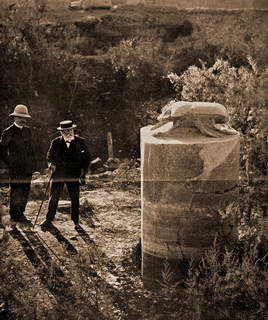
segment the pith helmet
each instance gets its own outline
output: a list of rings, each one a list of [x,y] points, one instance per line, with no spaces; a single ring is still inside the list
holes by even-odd
[[[20,104],[18,105],[14,108],[14,112],[9,115],[9,116],[13,116],[25,118],[31,118],[30,114],[28,112],[28,108],[24,105]]]
[[[61,130],[61,131],[63,130],[76,128],[77,126],[74,124],[73,123],[71,120],[66,120],[61,122],[60,123],[60,127],[57,128],[57,130]]]

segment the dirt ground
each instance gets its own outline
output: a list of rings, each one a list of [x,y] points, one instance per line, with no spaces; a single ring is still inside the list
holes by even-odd
[[[76,231],[70,217],[70,203],[67,197],[60,202],[53,229],[49,231],[43,232],[40,227],[40,223],[44,220],[47,209],[48,200],[45,201],[42,207],[35,227],[18,224],[12,227],[7,244],[8,255],[23,266],[23,280],[29,284],[29,293],[34,287],[38,293],[35,297],[39,312],[36,319],[42,319],[47,310],[53,310],[53,302],[61,292],[53,289],[48,280],[47,274],[52,266],[63,273],[63,278],[75,279],[79,271],[77,267],[77,261],[83,261],[82,256],[87,258],[95,251],[95,260],[88,264],[84,260],[87,270],[91,270],[93,276],[98,277],[102,284],[101,289],[105,288],[104,292],[109,293],[110,304],[106,316],[110,319],[147,319],[146,314],[150,312],[153,301],[149,294],[142,286],[140,264],[140,249],[139,245],[141,226],[140,187],[129,185],[122,189],[116,188],[112,182],[106,181],[97,186],[92,183],[88,186],[83,186],[80,197],[81,203],[81,228]],[[30,200],[27,206],[26,215],[34,224],[42,200]],[[108,300],[107,296],[103,292],[99,294],[98,300]]]
[[[44,219],[47,211],[48,199],[42,207],[36,224],[33,228],[41,203],[41,197],[37,200],[29,200],[25,214],[32,222],[31,227],[21,224],[13,225],[6,242],[4,256],[11,261],[9,273],[15,268],[15,276],[21,279],[18,286],[11,289],[14,297],[18,296],[35,310],[34,316],[17,318],[4,318],[4,320],[17,319],[30,319],[43,320],[66,319],[74,320],[78,319],[143,320],[185,319],[178,308],[178,300],[174,299],[169,300],[164,291],[155,293],[145,290],[142,285],[140,240],[141,230],[141,204],[139,183],[130,183],[125,179],[117,180],[111,175],[104,175],[105,179],[88,179],[88,183],[81,187],[80,204],[80,221],[81,227],[76,230],[70,218],[70,202],[65,192],[60,201],[53,229],[45,232],[41,230],[40,224]],[[87,289],[86,299],[79,302],[78,307],[82,310],[86,303],[95,313],[92,318],[81,315],[77,309],[77,302],[73,296],[69,297],[63,295],[66,289],[79,295]],[[180,300],[184,293],[183,288],[180,288]],[[214,312],[210,319],[217,320]],[[59,312],[59,300],[63,303]],[[1,317],[1,294],[0,296],[0,319]],[[137,176],[140,170],[135,169]],[[7,193],[8,189],[1,189]],[[4,263],[0,260],[0,267]],[[3,251],[1,257],[3,261]],[[21,293],[20,284],[23,292]]]

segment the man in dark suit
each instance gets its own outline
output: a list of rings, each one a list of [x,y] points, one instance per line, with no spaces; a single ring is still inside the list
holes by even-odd
[[[30,188],[32,175],[36,168],[36,161],[31,139],[31,131],[27,125],[27,119],[31,118],[25,105],[17,105],[14,110],[14,112],[9,116],[14,117],[14,123],[3,131],[0,143],[1,156],[4,162],[8,166],[10,181],[10,218],[15,222],[29,223],[30,221],[25,217],[24,213],[28,199]]]
[[[60,122],[60,127],[56,128],[61,132],[61,136],[54,139],[51,143],[47,156],[49,167],[52,171],[52,179],[48,210],[45,221],[41,224],[41,228],[44,230],[52,227],[52,222],[55,217],[59,199],[65,183],[71,200],[71,218],[77,228],[79,225],[79,198],[80,184],[85,180],[85,176],[90,162],[90,155],[84,139],[74,134],[74,129],[76,126],[69,120]]]

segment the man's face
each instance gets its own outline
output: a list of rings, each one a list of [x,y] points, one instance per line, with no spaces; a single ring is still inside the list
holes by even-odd
[[[73,138],[74,134],[74,130],[72,129],[66,129],[61,131],[61,135],[66,139],[68,140],[69,138]]]
[[[20,126],[26,126],[27,122],[27,118],[19,117],[14,117],[14,122]]]

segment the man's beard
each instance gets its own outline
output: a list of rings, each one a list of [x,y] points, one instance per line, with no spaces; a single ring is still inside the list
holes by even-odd
[[[71,130],[66,131],[68,130],[61,131],[61,135],[62,135],[65,141],[72,141],[74,138],[74,132],[71,128]]]

